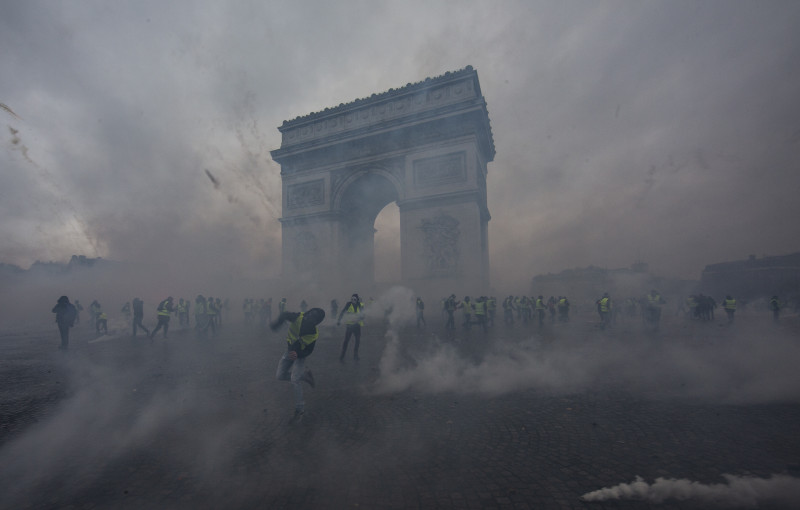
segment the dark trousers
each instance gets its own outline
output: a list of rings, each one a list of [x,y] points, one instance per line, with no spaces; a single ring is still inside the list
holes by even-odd
[[[454,320],[454,314],[453,312],[448,310],[447,313],[447,320],[444,328],[450,330],[455,329]]]
[[[360,324],[350,324],[352,325],[347,325],[346,329],[345,338],[342,347],[341,355],[340,356],[340,360],[344,360],[346,354],[349,341],[352,335],[355,337],[354,350],[354,359],[358,360],[359,358],[358,353],[360,345],[361,329]]]
[[[67,349],[69,342],[69,330],[70,326],[65,323],[58,323],[58,327],[60,335],[61,342],[60,349]]]
[[[133,336],[137,336],[137,327],[142,329],[146,334],[147,335],[151,334],[150,333],[149,329],[145,327],[142,323],[142,318],[144,317],[138,316],[140,317],[134,316],[132,328],[133,328]]]
[[[156,327],[149,336],[153,338],[158,331],[163,328],[164,332],[164,338],[167,338],[169,322],[171,317],[167,316],[159,315],[158,318],[158,322]]]

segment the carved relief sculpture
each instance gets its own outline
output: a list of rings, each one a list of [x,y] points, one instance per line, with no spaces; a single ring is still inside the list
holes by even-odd
[[[307,207],[324,203],[324,179],[319,179],[313,181],[291,185],[287,187],[287,209],[293,209]]]
[[[460,221],[440,211],[434,219],[423,219],[419,227],[422,231],[425,250],[425,259],[430,276],[448,276],[457,274],[460,255],[458,243],[460,232],[458,226]]]

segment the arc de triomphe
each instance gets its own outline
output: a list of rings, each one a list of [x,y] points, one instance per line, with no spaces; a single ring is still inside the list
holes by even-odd
[[[489,278],[488,241],[487,164],[494,159],[495,149],[485,101],[480,90],[477,71],[470,67],[317,112],[285,122],[279,129],[282,134],[281,147],[270,154],[281,166],[282,188],[282,253],[283,277],[292,282],[315,281],[322,287],[344,292],[370,288],[374,283],[374,220],[386,205],[396,201],[400,211],[401,281],[419,292],[488,292]]]

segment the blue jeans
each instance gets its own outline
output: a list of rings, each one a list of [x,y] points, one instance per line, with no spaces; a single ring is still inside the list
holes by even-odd
[[[293,360],[288,357],[288,352],[286,352],[279,361],[276,373],[276,379],[284,381],[289,381],[292,383],[295,403],[295,411],[304,411],[304,406],[302,382],[300,379],[303,375],[305,370],[305,358],[298,358]]]

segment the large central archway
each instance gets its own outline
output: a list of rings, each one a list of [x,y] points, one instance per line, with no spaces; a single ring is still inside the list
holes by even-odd
[[[376,217],[387,204],[396,202],[400,212],[400,273],[402,282],[418,290],[477,293],[488,289],[488,222],[490,218],[486,198],[487,164],[494,159],[495,150],[484,99],[481,94],[476,71],[469,67],[462,70],[282,123],[282,146],[270,154],[281,166],[283,193],[282,240],[283,271],[285,279],[297,282],[313,281],[340,292],[371,288],[374,283],[374,227]]]
[[[341,192],[334,196],[333,209],[339,211],[342,228],[342,239],[344,244],[341,248],[342,255],[347,259],[341,267],[348,282],[353,282],[356,288],[363,288],[372,284],[374,280],[375,264],[374,245],[375,221],[379,213],[386,205],[399,200],[398,186],[380,170],[373,170],[353,175],[342,187]]]

